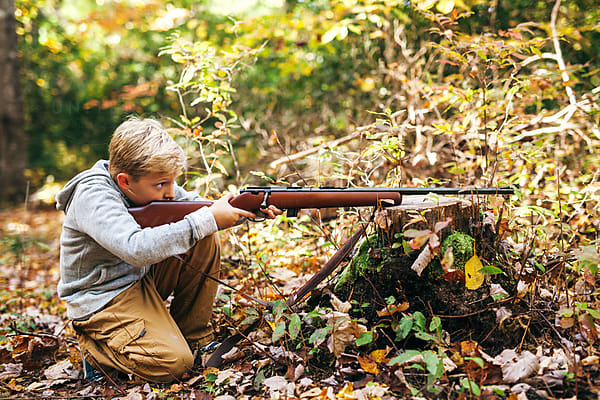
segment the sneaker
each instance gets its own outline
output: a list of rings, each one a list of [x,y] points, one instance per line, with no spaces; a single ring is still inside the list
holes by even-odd
[[[197,347],[193,352],[194,358],[194,366],[197,367],[204,368],[205,362],[209,359],[211,355],[221,344],[220,342],[212,341],[205,345]]]
[[[221,343],[219,342],[213,341],[197,349],[198,354],[212,353],[215,350],[219,347]]]
[[[99,371],[94,368],[86,359],[82,352],[81,355],[83,363],[84,379],[88,381],[89,382],[96,382],[100,381],[103,377],[103,374]]]

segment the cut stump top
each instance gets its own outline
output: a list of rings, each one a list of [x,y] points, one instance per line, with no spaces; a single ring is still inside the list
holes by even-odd
[[[449,226],[450,230],[469,233],[469,226],[473,216],[477,216],[476,212],[478,208],[474,206],[474,201],[476,205],[480,201],[474,196],[469,196],[469,199],[461,197],[451,197],[428,195],[418,195],[414,196],[404,196],[401,205],[387,208],[388,214],[392,221],[391,229],[393,233],[404,231],[406,229],[428,229],[432,230],[437,222],[446,221],[447,217],[453,219]]]

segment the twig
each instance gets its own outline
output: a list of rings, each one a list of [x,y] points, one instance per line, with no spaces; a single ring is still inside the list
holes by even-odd
[[[316,153],[325,148],[336,146],[354,139],[362,135],[362,131],[356,131],[351,134],[341,138],[320,145],[297,153],[292,155],[287,155],[274,161],[269,164],[269,167],[273,169],[277,168],[283,164],[292,163],[295,161],[302,159],[308,156]]]
[[[537,312],[544,320],[550,327],[558,337],[561,341],[561,342],[565,340],[565,338],[561,335],[550,321],[542,314],[541,310],[536,308],[532,308],[532,310]]]
[[[559,210],[558,211],[558,221],[560,225],[560,237],[561,253],[561,257],[564,257],[564,238],[563,225],[561,221],[562,207],[560,188],[561,183],[560,176],[560,167],[559,169],[560,164],[559,160],[556,160],[557,165],[556,169],[557,189],[557,194]]]
[[[307,182],[302,175],[295,165],[294,160],[292,160],[280,141],[276,131],[273,131],[274,136],[278,145],[283,153],[285,154],[285,158],[289,159],[287,163],[291,164],[298,177],[301,179],[304,184],[308,186]],[[272,165],[271,166],[276,162],[282,160],[280,159],[270,164]]]
[[[88,362],[91,362],[93,368],[100,370],[102,373],[110,383],[114,385],[121,394],[126,394],[126,391],[111,378],[110,376],[94,358],[91,354],[88,353],[88,359],[87,357]]]
[[[236,173],[236,183],[241,186],[240,175],[240,170],[238,161],[234,151],[231,139],[231,132],[228,126],[227,129],[227,141],[229,149],[229,151],[233,161]]]
[[[519,351],[521,351],[523,343],[524,343],[525,337],[526,337],[529,330],[529,328],[531,324],[531,316],[529,319],[521,340],[519,346]]]
[[[26,190],[24,202],[24,211],[27,212],[28,210],[28,206],[30,191],[30,180],[28,180],[26,186]]]
[[[386,337],[391,344],[395,351],[399,351],[398,347],[396,346],[394,342],[389,336],[383,329],[379,328],[378,330]]]
[[[494,326],[486,336],[480,341],[478,342],[481,344],[485,342],[491,335],[496,329],[498,326],[499,325],[494,325]]]
[[[479,314],[488,311],[490,311],[490,307],[493,306],[502,304],[510,302],[515,299],[516,299],[516,296],[512,297],[512,296],[505,299],[491,303],[483,309],[469,313],[460,315],[450,315],[436,314],[437,317],[442,318],[450,319],[451,318],[463,318]]]
[[[561,76],[562,80],[565,85],[565,88],[570,104],[574,106],[577,102],[572,88],[567,85],[569,78],[561,51],[559,39],[559,35],[557,30],[556,25],[558,14],[560,8],[561,0],[556,0],[553,8],[551,14],[551,18],[550,25],[552,33],[552,40],[555,51],[557,63],[561,72]],[[570,119],[570,114],[568,118],[564,117],[563,124]]]
[[[533,248],[535,239],[535,235],[532,234],[531,240],[529,241],[529,245],[524,249],[521,260],[521,268],[518,275],[513,295],[514,295],[515,301],[518,297],[517,294],[518,288],[518,284],[520,281],[524,272],[526,263]]]
[[[277,286],[267,271],[262,262],[258,262],[257,264],[259,267],[263,275],[268,282],[269,285],[279,294],[280,298],[281,299],[285,299],[286,297]]]
[[[527,131],[511,139],[510,139],[509,143],[516,143],[526,138],[540,135],[545,134],[554,134],[562,132],[566,129],[575,129],[583,127],[578,124],[561,124],[560,126],[552,127],[548,127],[536,129],[529,131]],[[568,108],[572,106],[567,106]]]
[[[379,292],[376,287],[368,277],[363,274],[363,279],[365,279],[369,284],[372,288],[376,297],[381,301],[381,305],[387,307],[387,303],[385,301],[381,296]]]
[[[8,337],[19,336],[29,336],[36,337],[53,339],[57,341],[63,340],[66,342],[73,344],[77,344],[77,341],[67,338],[63,339],[56,335],[44,333],[36,332],[28,332],[18,329],[15,325],[11,324],[11,328],[15,333],[5,335]]]
[[[502,218],[505,206],[504,202],[503,202],[500,209],[498,219],[495,228],[495,236],[494,243],[496,243],[497,245],[498,240],[500,237],[499,231],[501,226]]]
[[[242,331],[226,316],[225,315],[225,319],[228,324],[241,336],[249,343],[255,348],[263,354],[272,360],[277,364],[282,364],[271,355],[262,348],[261,347],[256,345],[256,342],[251,339]]]
[[[282,165],[301,159],[313,154],[317,153],[322,149],[334,147],[340,144],[348,142],[361,136],[366,132],[373,129],[386,129],[380,126],[368,125],[369,126],[358,127],[355,131],[348,135],[306,150],[297,153],[292,155],[287,155],[274,161],[269,164],[269,167],[273,169],[277,168]],[[388,131],[391,128],[387,127]]]

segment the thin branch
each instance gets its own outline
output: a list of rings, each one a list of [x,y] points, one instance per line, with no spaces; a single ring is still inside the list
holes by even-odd
[[[343,137],[297,153],[292,155],[286,155],[270,163],[269,167],[274,169],[280,166],[297,160],[302,159],[308,156],[319,152],[320,150],[337,146],[337,145],[348,142],[354,139],[358,138],[365,132],[371,129],[377,129],[381,128],[371,125],[359,127],[352,133],[348,135]]]
[[[29,332],[18,329],[15,324],[11,324],[11,329],[16,333],[7,334],[6,337],[19,336],[29,336],[42,338],[51,339],[58,341],[63,340],[71,344],[77,344],[78,342],[72,339],[67,338],[65,339],[60,338],[60,336],[56,335],[39,332]]]
[[[561,72],[561,77],[565,85],[565,89],[571,105],[575,105],[577,101],[572,88],[567,84],[570,78],[567,72],[561,49],[560,47],[559,36],[556,26],[556,24],[561,3],[561,0],[556,0],[555,4],[552,10],[551,17],[550,25],[552,33],[552,40],[555,51],[556,59],[558,65]],[[565,123],[568,119],[566,117],[564,121]]]

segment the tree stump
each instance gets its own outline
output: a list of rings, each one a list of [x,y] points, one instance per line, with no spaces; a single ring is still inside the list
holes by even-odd
[[[470,229],[469,224],[478,211],[477,202],[473,202],[464,198],[436,196],[430,195],[420,196],[404,196],[401,206],[387,208],[388,217],[391,219],[391,232],[395,234],[403,231],[409,223],[411,229],[417,229],[421,230],[426,229],[433,230],[436,223],[445,221],[449,218],[453,219],[448,229],[463,232],[468,234]]]
[[[488,238],[480,233],[485,229],[494,229],[493,217],[484,227],[480,211],[480,199],[474,196],[468,199],[431,196],[405,196],[402,205],[386,209],[389,229],[382,229],[359,244],[351,261],[342,272],[338,278],[333,291],[341,300],[358,304],[356,316],[376,322],[392,301],[396,309],[409,313],[418,311],[429,318],[439,316],[454,340],[486,340],[489,345],[498,338],[487,335],[496,327],[495,312],[492,308],[494,301],[490,293],[490,284],[485,284],[475,290],[466,289],[463,273],[462,280],[456,278],[461,273],[447,272],[442,268],[441,260],[444,254],[444,247],[457,236],[467,237],[471,244],[471,254],[462,259],[463,263],[479,251],[482,241],[491,240],[487,247],[495,247],[496,236]],[[406,243],[411,239],[403,236],[407,229],[435,232],[435,223],[444,222],[452,218],[447,227],[438,232],[437,253],[420,274],[411,269],[419,256],[429,244],[422,243],[420,249],[411,249]],[[504,347],[516,337],[514,333],[502,338]],[[459,269],[455,254],[454,269]],[[454,235],[457,231],[464,235]]]
[[[427,231],[433,232],[442,241],[452,232],[461,232],[467,235],[470,233],[470,224],[478,208],[472,202],[459,198],[454,198],[435,196],[406,196],[400,206],[390,207],[384,210],[386,223],[382,224],[381,217],[376,217],[378,226],[387,226],[387,228],[361,242],[352,260],[341,274],[335,287],[335,292],[343,292],[347,290],[349,285],[365,274],[375,272],[379,275],[388,275],[385,270],[386,264],[401,262],[405,264],[415,259],[415,252],[406,250],[406,239],[403,243],[402,233],[407,229],[422,231],[425,236]],[[447,222],[447,226],[441,230],[434,228],[438,222]],[[473,250],[472,245],[470,251],[472,256]]]

